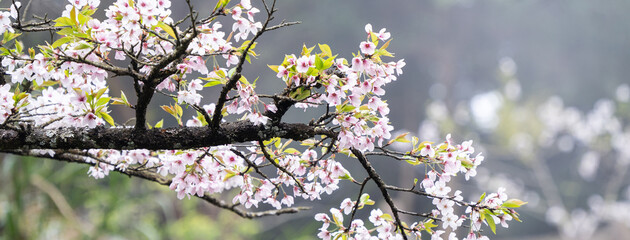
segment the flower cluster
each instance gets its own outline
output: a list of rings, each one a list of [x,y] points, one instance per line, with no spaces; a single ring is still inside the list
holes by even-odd
[[[389,125],[388,115],[390,110],[387,103],[380,98],[385,94],[383,86],[397,79],[397,75],[402,74],[402,69],[405,65],[404,59],[397,62],[383,62],[380,56],[392,56],[386,49],[390,42],[383,43],[380,49],[376,49],[380,42],[389,39],[390,35],[383,29],[378,33],[372,32],[372,28],[369,23],[365,28],[368,35],[368,41],[360,43],[361,55],[355,56],[349,64],[345,59],[334,59],[327,45],[320,45],[321,54],[312,54],[312,48],[304,48],[301,56],[287,55],[283,63],[275,68],[278,77],[283,79],[290,86],[305,86],[307,90],[321,85],[325,90],[324,94],[303,90],[297,94],[297,99],[302,102],[295,106],[305,109],[322,103],[336,107],[333,124],[341,126],[338,139],[340,149],[346,149],[355,148],[361,151],[373,150],[376,142],[381,146],[384,139],[390,139],[393,127]],[[327,74],[331,67],[342,74]]]
[[[13,98],[14,94],[10,91],[10,87],[12,87],[8,84],[5,84],[0,87],[0,124],[4,123],[7,119],[12,113],[14,108],[14,103]]]
[[[258,30],[262,28],[262,23],[254,21],[254,17],[256,13],[260,12],[260,10],[252,6],[250,0],[242,0],[241,3],[234,7],[230,13],[235,21],[231,30],[237,33],[234,36],[235,40],[239,42],[239,39],[246,40],[249,34],[257,34]],[[243,12],[247,12],[246,13],[247,18],[242,17]]]
[[[413,137],[411,142],[412,150],[401,154],[401,158],[406,159],[408,163],[415,166],[422,164],[429,170],[418,186],[425,191],[416,192],[430,197],[435,208],[428,213],[429,218],[423,221],[412,223],[409,228],[404,231],[399,230],[391,215],[385,214],[379,209],[372,210],[369,220],[377,230],[379,239],[398,239],[402,233],[415,236],[419,239],[423,232],[430,234],[433,239],[442,239],[441,234],[451,230],[448,239],[457,239],[456,231],[467,219],[470,223],[470,232],[465,239],[488,239],[481,234],[481,224],[486,223],[495,232],[495,223],[507,228],[507,222],[513,219],[518,219],[518,214],[511,208],[517,208],[526,203],[519,200],[508,198],[504,188],[499,188],[498,193],[483,194],[478,202],[466,202],[462,196],[462,191],[456,190],[451,194],[453,190],[448,184],[457,173],[464,173],[467,180],[476,175],[476,169],[484,158],[478,153],[475,158],[470,156],[475,152],[471,141],[465,141],[460,144],[454,144],[449,133],[444,142],[437,144],[426,142],[419,143],[417,138]],[[331,209],[333,219],[322,213],[316,215],[316,220],[322,221],[323,225],[318,236],[323,239],[333,239],[343,234],[352,235],[356,239],[371,239],[370,232],[363,225],[363,221],[358,219],[353,221],[350,226],[358,226],[350,229],[343,226],[343,216],[338,209]],[[342,201],[340,209],[346,214],[361,208],[363,203],[357,204],[349,199]],[[404,134],[391,140],[388,145],[394,142],[408,142]],[[338,227],[334,231],[327,230],[332,222]],[[457,207],[466,208],[465,213],[457,211]],[[440,221],[441,225],[436,225],[436,220]],[[433,229],[440,226],[439,230]]]
[[[239,193],[234,197],[233,202],[242,204],[248,208],[252,206],[258,207],[258,203],[265,203],[279,209],[284,205],[289,207],[293,205],[295,196],[310,200],[321,199],[322,193],[330,194],[338,188],[339,180],[349,178],[348,172],[337,162],[331,159],[320,159],[314,150],[306,150],[301,154],[292,148],[283,148],[277,149],[273,143],[262,151],[256,147],[249,147],[243,150],[230,146],[213,147],[199,150],[152,152],[145,150],[122,151],[104,150],[93,150],[89,152],[95,157],[87,160],[95,164],[87,173],[96,178],[102,178],[114,169],[125,171],[131,167],[142,166],[148,168],[157,168],[157,172],[165,176],[170,174],[174,175],[170,188],[176,192],[179,199],[189,196],[203,196],[207,194],[220,193],[231,188],[239,188]],[[263,167],[265,159],[269,161],[277,161],[277,176],[271,177],[266,175],[256,176],[251,173]]]
[[[158,69],[151,62],[160,59],[174,51],[176,34],[179,34],[178,30],[171,27],[172,21],[169,0],[152,1],[144,0],[133,1],[117,0],[105,10],[106,19],[100,20],[92,17],[101,1],[95,0],[71,0],[61,15],[56,21],[56,26],[66,27],[57,33],[63,37],[47,47],[42,48],[42,52],[28,55],[22,53],[21,42],[15,41],[16,49],[2,59],[2,64],[10,75],[13,83],[31,81],[42,90],[42,96],[33,96],[28,109],[43,117],[34,119],[37,124],[45,124],[50,127],[69,125],[94,127],[107,122],[114,125],[107,109],[110,100],[106,80],[111,64],[110,59],[123,60],[130,58],[139,63],[139,73],[148,74],[168,68],[176,69],[175,73],[165,78],[155,89],[176,93],[178,104],[198,105],[203,97],[200,93],[203,88],[217,84],[206,84],[200,80],[217,80],[217,72],[221,72],[223,79],[228,71],[215,65],[215,71],[209,72],[203,56],[218,54],[223,55],[227,60],[226,65],[235,64],[238,60],[237,53],[221,28],[222,24],[217,21],[207,21],[196,26],[197,35],[188,46],[185,57],[175,65],[162,66]],[[254,16],[259,10],[253,7],[248,0],[244,0],[227,11],[235,21],[233,28],[236,41],[247,38],[250,33],[255,34],[262,27],[260,22],[254,22]],[[255,109],[249,111],[251,121],[264,124],[267,120]],[[193,72],[209,76],[186,83],[186,75]],[[20,5],[18,1],[6,15],[15,18]],[[257,99],[248,98],[242,101],[243,109],[257,102]],[[123,98],[116,103],[131,105]],[[5,39],[14,39],[18,34],[5,36]],[[248,89],[253,97],[257,97],[252,89]],[[248,17],[241,17],[244,12]]]
[[[111,170],[118,169],[125,172],[130,166],[139,165],[149,168],[157,167],[160,163],[160,159],[147,150],[132,150],[126,151],[104,150],[91,150],[87,152],[95,158],[86,158],[87,161],[94,164],[88,171],[88,174],[96,179],[103,178],[108,175]]]
[[[21,2],[17,1],[15,1],[11,6],[9,12],[4,11],[0,11],[0,34],[2,34],[6,32],[7,31],[12,33],[15,31],[14,30],[11,25],[12,23],[11,18],[17,20],[19,16],[18,15],[18,10],[21,6]]]
[[[363,194],[360,198],[358,203],[348,198],[344,199],[339,209],[335,208],[330,209],[331,216],[325,213],[319,213],[315,215],[315,220],[322,222],[322,226],[317,236],[322,239],[330,240],[331,239],[336,239],[340,237],[355,239],[402,239],[402,235],[395,232],[395,223],[390,214],[383,213],[381,209],[374,209],[370,212],[369,223],[373,227],[369,228],[362,219],[352,219],[347,228],[344,224],[344,215],[349,215],[358,209],[361,209],[365,206],[374,204],[375,202],[369,199],[369,194]],[[331,224],[333,228],[331,229]]]
[[[384,85],[396,80],[396,76],[402,73],[401,68],[405,65],[404,60],[393,62],[385,63],[380,60],[380,56],[390,56],[386,49],[389,42],[385,43],[380,49],[376,49],[380,41],[388,40],[390,34],[383,29],[378,33],[372,32],[371,25],[367,24],[366,28],[367,36],[373,40],[360,43],[360,47],[362,55],[354,57],[351,62],[351,67],[337,63],[336,67],[345,74],[346,79],[331,79],[326,85],[328,94],[326,101],[331,105],[342,105],[338,109],[334,124],[340,125],[339,142],[340,148],[355,148],[361,151],[373,150],[376,140],[381,147],[384,139],[389,139],[391,136],[390,131],[394,129],[389,124],[388,116],[389,112],[388,104],[379,97],[385,94]],[[363,100],[368,103],[363,104]]]

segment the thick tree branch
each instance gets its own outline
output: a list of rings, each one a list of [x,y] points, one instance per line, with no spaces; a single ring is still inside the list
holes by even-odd
[[[296,123],[280,123],[276,125],[255,125],[247,121],[223,123],[216,131],[205,127],[194,127],[151,129],[144,131],[135,131],[131,128],[111,128],[99,127],[91,129],[85,128],[66,127],[53,129],[30,128],[20,129],[0,129],[0,150],[53,149],[145,149],[151,150],[174,149],[188,149],[213,146],[266,139],[277,137],[296,140],[304,140],[319,135],[325,135],[336,138],[336,133],[326,128],[310,126],[306,124]]]

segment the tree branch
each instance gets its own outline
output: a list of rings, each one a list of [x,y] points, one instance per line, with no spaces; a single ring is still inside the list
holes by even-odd
[[[399,215],[399,212],[387,190],[386,186],[387,186],[375,170],[367,160],[363,154],[359,151],[353,148],[351,151],[357,158],[367,172],[370,178],[374,180],[381,192],[385,200],[390,207],[391,210],[398,228],[401,232],[401,234],[405,240],[408,239],[404,231],[404,227],[401,222]]]
[[[239,121],[222,124],[216,131],[205,127],[157,128],[139,132],[131,128],[111,128],[99,127],[90,129],[86,128],[67,127],[51,129],[33,128],[26,127],[21,129],[0,129],[0,150],[57,149],[146,149],[151,150],[174,149],[188,149],[221,145],[241,142],[256,141],[260,139],[268,139],[276,137],[297,140],[304,140],[319,135],[324,135],[336,138],[336,133],[326,128],[310,126],[306,124],[296,123],[281,123],[269,126],[255,125],[248,121]]]

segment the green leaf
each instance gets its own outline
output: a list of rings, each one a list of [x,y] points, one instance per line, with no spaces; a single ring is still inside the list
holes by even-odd
[[[102,106],[98,106],[95,110],[95,111],[97,114],[97,116],[100,112],[104,112],[103,109],[107,106],[103,105],[100,105]]]
[[[175,116],[176,114],[175,110],[170,106],[169,106],[164,105],[160,106],[163,110],[172,115]]]
[[[319,74],[319,70],[318,70],[315,68],[311,67],[311,69],[310,67],[306,73],[306,75],[313,76],[317,75]]]
[[[360,202],[362,203],[368,200],[369,200],[370,196],[369,194],[365,193],[363,193],[360,197]]]
[[[228,70],[228,72],[227,76],[231,77],[230,78],[235,74],[236,70],[236,68],[230,68],[232,69]]]
[[[331,57],[324,61],[323,69],[327,69],[331,67],[332,66],[334,62],[333,63],[334,58],[338,55],[334,55],[336,56]]]
[[[393,143],[396,142],[409,143],[410,141],[406,139],[406,136],[410,133],[408,132],[401,134],[396,137],[388,142],[388,145]]]
[[[26,97],[28,96],[28,94],[23,92],[21,92],[17,94],[14,94],[13,99],[15,100],[15,104],[16,103],[20,101]]]
[[[322,52],[323,56],[332,57],[332,53],[330,47],[326,44],[318,44],[319,47],[321,52]]]
[[[410,164],[415,166],[416,165],[420,164],[421,162],[419,160],[415,159],[409,159],[405,161]]]
[[[95,8],[83,8],[81,12],[81,14],[85,15],[86,16],[90,16],[94,14],[96,10]]]
[[[350,105],[345,104],[338,110],[341,112],[349,112],[355,109],[357,107]]]
[[[107,104],[111,98],[109,97],[103,97],[105,98],[101,98],[97,101],[96,106],[99,106]]]
[[[91,36],[89,34],[80,32],[76,32],[74,35],[75,37],[83,39],[91,39]]]
[[[339,233],[333,237],[336,237],[332,240],[339,240],[339,237],[340,239],[343,235],[343,233]]]
[[[280,150],[284,149],[291,143],[292,143],[293,140],[292,139],[288,139],[280,148]]]
[[[278,69],[279,65],[267,65],[270,69],[277,73],[279,71]]]
[[[303,48],[301,54],[301,55],[306,56],[310,55],[311,51],[313,50],[315,46],[308,48],[304,45],[303,44]]]
[[[272,137],[272,139],[266,140],[263,141],[263,145],[267,146],[268,145],[274,142],[275,141]]]
[[[389,45],[392,39],[390,39],[383,45],[382,45],[380,49],[385,50]]]
[[[73,38],[71,37],[64,37],[62,38],[61,38],[57,40],[52,44],[52,48],[57,48],[64,44],[69,42],[73,40]]]
[[[522,222],[519,217],[519,214],[518,213],[514,211],[504,210],[504,214],[505,213],[513,217],[513,219],[519,221],[517,222]]]
[[[324,63],[322,59],[318,56],[316,56],[315,59],[315,65],[316,69],[321,70],[325,69],[324,68]]]
[[[77,17],[80,25],[85,25],[90,18],[86,16],[81,13],[79,13]]]
[[[87,43],[83,42],[82,42],[73,49],[75,50],[90,49],[93,47],[93,46]]]
[[[225,72],[222,70],[218,70],[214,72],[218,75],[216,76],[218,76],[222,78],[226,78]]]
[[[45,81],[40,85],[38,85],[44,87],[53,86],[59,83],[58,81]]]
[[[379,49],[378,51],[377,49],[375,54],[382,55],[380,56],[394,57],[394,55],[386,50],[382,49]]]
[[[107,112],[103,111],[100,112],[103,119],[104,120],[112,126],[115,126],[115,123],[113,119]]]
[[[413,135],[411,142],[412,140],[412,146],[415,148],[419,141],[419,138],[414,136]]]
[[[56,32],[58,35],[67,36],[75,36],[76,33],[74,29],[72,28],[64,28]]]
[[[287,148],[287,149],[283,151],[286,153],[291,154],[300,153],[297,149],[293,148]]]
[[[339,177],[340,180],[352,180],[350,181],[354,180],[349,173],[347,173],[344,175]]]
[[[378,43],[378,39],[379,40],[377,35],[372,32],[370,32],[371,41],[376,45]]]
[[[21,35],[21,33],[12,33],[6,30],[3,36],[2,44],[4,44],[12,40]]]
[[[97,92],[94,96],[95,98],[99,98],[109,89],[107,88],[101,88],[101,90],[100,88],[98,92],[97,90]]]
[[[215,11],[219,9],[223,8],[231,1],[229,0],[219,0],[216,5],[214,9]]]
[[[207,81],[209,82],[207,83],[202,87],[210,87],[222,84],[222,81],[218,80],[210,80],[211,81]]]
[[[176,38],[175,31],[168,25],[161,21],[159,21],[155,26],[160,28],[164,31],[170,36],[173,38]]]
[[[16,41],[15,43],[16,51],[19,53],[23,52],[22,51],[24,46],[22,42],[20,41]]]
[[[126,105],[123,101],[122,99],[118,98],[112,98],[111,101],[112,99],[112,103],[110,104],[115,105]]]
[[[510,199],[506,201],[502,204],[503,207],[512,208],[518,208],[524,205],[528,203],[518,199]]]
[[[122,90],[121,91],[121,98],[124,103],[128,106],[131,106],[128,101],[126,96]]]
[[[163,126],[163,119],[162,119],[155,124],[155,128],[162,128]]]
[[[5,56],[7,56],[11,54],[9,50],[3,47],[0,47],[0,55]]]
[[[494,220],[494,219],[491,214],[487,213],[484,213],[486,222],[491,229],[494,234],[496,235],[496,226]]]
[[[300,101],[305,99],[311,95],[311,90],[309,89],[301,89],[299,93],[295,98],[297,101]]]
[[[55,27],[72,26],[75,24],[73,22],[70,18],[66,17],[60,17],[54,20],[55,24],[56,22]]]
[[[245,77],[241,75],[240,79],[238,80],[243,83],[243,84],[250,85],[250,84],[246,78],[247,77]]]
[[[76,8],[73,6],[70,12],[70,18],[73,24],[73,25],[77,25],[76,18]]]
[[[222,6],[222,1],[217,1],[216,5],[215,6],[213,11],[215,11],[221,8]]]
[[[41,53],[46,57],[50,57],[52,55],[50,54],[49,53],[50,48],[46,47],[44,48],[39,48],[41,49]],[[30,59],[34,58],[35,54],[35,50],[32,48],[30,48],[28,49],[29,55],[32,58]]]
[[[461,162],[462,166],[466,168],[467,169],[472,169],[470,168],[474,167],[474,165],[470,160],[465,159],[461,160]]]
[[[227,173],[224,178],[223,180],[224,182],[228,180],[236,175],[235,173]]]
[[[183,114],[183,110],[180,105],[176,104],[175,103],[174,107],[176,111],[177,115],[177,116],[181,117]]]
[[[381,214],[381,218],[387,221],[393,222],[394,220],[392,216],[386,213],[382,215]]]
[[[433,222],[436,222],[432,219],[430,219],[424,223],[425,227],[430,228],[437,227],[438,225]]]
[[[201,121],[202,125],[203,126],[207,126],[208,124],[207,120],[206,119],[203,115],[202,113],[198,112],[197,113],[197,118]]]
[[[365,193],[361,195],[360,200],[359,202],[364,205],[374,205],[375,203],[372,199],[371,201],[369,194]]]

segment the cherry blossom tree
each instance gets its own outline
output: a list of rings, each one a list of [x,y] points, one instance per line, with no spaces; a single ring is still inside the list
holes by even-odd
[[[384,86],[398,79],[405,64],[404,60],[387,60],[395,57],[387,50],[392,36],[384,28],[376,32],[370,24],[366,25],[356,53],[346,60],[333,53],[328,45],[304,46],[299,54],[291,54],[268,67],[277,73],[277,79],[260,80],[253,76],[243,76],[244,63],[255,60],[257,41],[264,34],[298,22],[273,21],[277,1],[261,1],[261,10],[245,0],[235,3],[219,0],[212,10],[199,12],[186,0],[189,14],[182,19],[171,19],[170,0],[119,0],[108,6],[100,6],[100,0],[71,0],[58,18],[38,17],[26,18],[21,2],[12,2],[10,9],[0,13],[2,70],[5,77],[0,84],[0,152],[90,165],[87,174],[97,179],[106,177],[112,171],[170,187],[180,199],[195,197],[245,218],[294,213],[309,207],[294,207],[297,200],[316,201],[337,190],[341,181],[354,182],[357,191],[327,213],[317,213],[314,218],[322,223],[318,237],[325,239],[397,239],[420,238],[423,233],[440,240],[443,233],[450,239],[458,239],[455,229],[464,229],[459,237],[467,239],[488,239],[482,225],[495,232],[497,223],[507,228],[507,221],[519,219],[515,210],[526,202],[508,198],[503,187],[472,201],[463,200],[462,191],[449,186],[451,179],[462,174],[467,180],[477,174],[476,169],[485,158],[476,152],[471,141],[454,142],[449,133],[443,142],[422,141],[404,134],[392,137]],[[425,175],[409,181],[409,188],[387,184],[368,159],[377,156],[388,158],[394,163],[425,169]],[[167,96],[173,100],[160,108],[177,120],[178,126],[164,128],[162,120],[156,123],[147,122],[147,112],[155,93]],[[391,198],[394,192],[414,195],[430,201],[436,207],[420,212],[401,209]],[[291,107],[310,111],[321,110],[325,113],[307,123],[289,123],[282,119]],[[32,32],[55,33],[55,40],[26,49],[21,40]],[[122,91],[118,93],[109,91],[110,81],[117,78],[129,79],[127,84],[133,87],[134,102]],[[265,81],[283,81],[285,87],[272,94],[258,94],[255,86]],[[376,203],[364,189],[369,181],[376,185],[388,209],[371,208]],[[134,119],[121,119],[110,105],[120,105],[135,111]],[[357,161],[362,166],[363,172],[349,172],[344,166],[343,161]],[[356,218],[356,213],[370,207],[370,216],[366,221]],[[409,151],[402,151],[392,148],[392,144],[407,144]],[[264,204],[276,209],[266,211],[250,211]],[[93,18],[95,11],[105,11],[105,19]],[[208,88],[216,88],[220,94],[213,95],[203,92]],[[413,222],[405,223],[401,215],[412,216]],[[235,197],[226,200],[228,192],[236,192]],[[183,118],[185,112],[194,114],[191,119]]]

